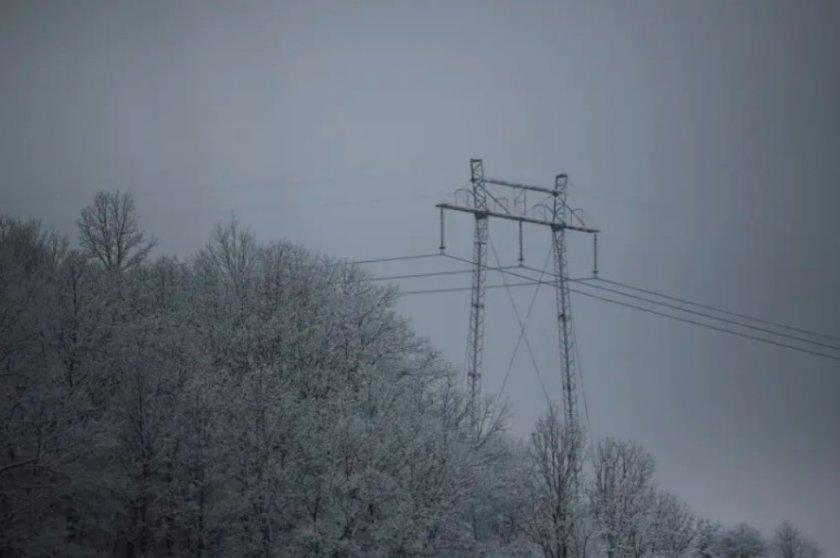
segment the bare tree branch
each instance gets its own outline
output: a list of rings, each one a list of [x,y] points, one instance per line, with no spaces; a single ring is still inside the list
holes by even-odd
[[[77,222],[80,242],[88,256],[97,260],[111,273],[121,273],[140,264],[156,244],[156,240],[147,238],[139,227],[135,205],[131,195],[118,192],[106,192],[102,191],[96,194],[92,204],[83,210]]]

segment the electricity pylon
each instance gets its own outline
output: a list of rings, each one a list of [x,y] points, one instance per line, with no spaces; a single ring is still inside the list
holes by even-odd
[[[482,159],[470,159],[472,189],[456,192],[456,203],[438,203],[442,220],[444,209],[470,213],[475,217],[472,285],[468,342],[467,377],[470,412],[473,428],[478,428],[478,411],[481,389],[485,294],[485,281],[487,265],[488,222],[491,217],[516,221],[519,225],[520,264],[522,260],[522,224],[546,226],[551,230],[561,370],[562,402],[566,426],[575,430],[579,429],[576,397],[574,351],[567,267],[566,230],[593,234],[596,247],[598,230],[587,227],[581,222],[580,226],[572,225],[568,220],[574,215],[567,205],[568,176],[564,174],[556,175],[553,189],[485,177]],[[547,199],[529,206],[527,199],[529,192],[545,195]],[[513,194],[511,198],[491,192],[493,186],[511,189]],[[441,251],[445,245],[441,238]],[[574,455],[573,464],[578,461]]]

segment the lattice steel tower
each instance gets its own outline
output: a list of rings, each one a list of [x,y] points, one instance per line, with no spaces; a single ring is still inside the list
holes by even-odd
[[[516,221],[519,225],[520,265],[522,261],[522,223],[546,226],[550,228],[554,268],[554,279],[559,340],[563,412],[566,425],[574,429],[579,429],[577,406],[572,320],[567,270],[567,254],[565,234],[567,230],[594,234],[594,245],[597,251],[597,230],[587,227],[581,222],[579,227],[568,222],[573,215],[567,204],[568,177],[564,174],[556,175],[554,189],[517,183],[485,177],[482,159],[470,159],[472,189],[456,191],[456,204],[440,203],[436,207],[440,208],[442,220],[444,209],[474,214],[475,221],[473,245],[473,268],[466,371],[469,396],[470,415],[474,428],[477,427],[481,386],[488,235],[489,217]],[[545,200],[533,205],[527,203],[528,192],[546,195],[550,203]],[[513,190],[512,198],[494,194],[488,186],[505,187]],[[441,252],[445,246],[441,237]],[[441,219],[441,235],[444,223]]]
[[[481,372],[483,349],[485,289],[488,231],[487,196],[484,181],[483,162],[479,159],[471,159],[470,163],[474,213],[475,219],[473,249],[473,268],[467,356],[467,380],[469,395],[469,409],[472,426],[476,429],[478,418],[478,405],[481,389]]]
[[[563,405],[567,426],[578,427],[577,402],[575,384],[574,351],[571,319],[570,294],[568,284],[566,239],[565,240],[566,220],[568,213],[568,207],[566,202],[568,179],[567,175],[562,174],[555,177],[555,193],[553,203],[551,231],[552,231],[552,247],[554,267],[555,291],[561,361],[561,383],[563,395]]]

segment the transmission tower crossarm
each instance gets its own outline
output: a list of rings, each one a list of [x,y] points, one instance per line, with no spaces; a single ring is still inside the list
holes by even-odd
[[[575,226],[560,222],[556,222],[528,217],[495,212],[490,210],[455,205],[447,203],[438,203],[435,207],[469,213],[483,217],[494,217],[538,225],[548,226],[554,229],[570,230],[588,233],[597,233],[601,231],[586,227]]]
[[[555,196],[558,195],[558,191],[554,189],[517,183],[498,179],[488,178],[484,178],[484,182],[488,184],[492,184],[500,186],[504,186],[522,190],[526,190],[540,192],[550,194]]]

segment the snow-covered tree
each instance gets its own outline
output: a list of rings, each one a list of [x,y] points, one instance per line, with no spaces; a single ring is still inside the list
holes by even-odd
[[[49,301],[47,297],[58,267],[65,254],[65,242],[56,235],[43,230],[38,222],[17,220],[0,215],[0,555],[41,554],[44,550],[62,542],[62,536],[51,526],[61,522],[65,509],[64,490],[67,484],[67,465],[74,453],[71,445],[73,425],[67,420],[74,401],[67,392],[60,366],[51,347]]]
[[[789,522],[785,521],[778,526],[770,542],[770,555],[774,558],[819,558],[822,553],[818,546],[811,540],[802,534],[800,530]]]
[[[655,509],[656,503],[656,494],[652,481],[654,466],[654,459],[636,443],[608,438],[597,444],[592,457],[593,475],[588,492],[590,509],[603,546],[608,557],[627,557],[640,558],[649,554],[655,549],[656,539]]]
[[[692,548],[696,534],[695,517],[687,505],[680,501],[670,493],[659,491],[656,496],[653,513],[655,518],[652,524],[654,543],[654,553],[664,558],[680,558],[688,556]]]
[[[397,293],[372,283],[361,269],[282,242],[263,244],[235,221],[215,227],[205,248],[191,260],[147,259],[152,244],[140,230],[131,196],[100,193],[79,219],[80,247],[70,250],[66,240],[33,222],[0,216],[0,553],[4,556],[246,556],[250,557],[365,556],[533,556],[596,557],[601,549],[610,557],[684,556],[688,545],[705,558],[760,556],[743,532],[719,533],[702,522],[694,532],[692,516],[685,506],[652,486],[653,460],[637,445],[607,439],[596,447],[591,473],[583,467],[583,435],[564,426],[554,406],[537,424],[528,445],[504,434],[506,411],[491,398],[481,403],[477,429],[455,371],[393,311]],[[779,551],[804,538],[779,528],[773,548]]]
[[[563,423],[559,409],[554,405],[550,405],[547,413],[540,418],[531,437],[530,453],[533,466],[532,500],[524,521],[525,530],[547,558],[564,558],[573,555],[575,527],[582,519],[582,504],[578,488],[580,477],[580,458],[583,447],[583,433],[573,426]]]
[[[697,558],[717,558],[719,554],[718,547],[720,537],[723,530],[720,525],[707,519],[701,519],[697,521],[691,555]]]
[[[734,527],[723,531],[719,538],[718,547],[718,553],[721,558],[762,558],[768,555],[768,550],[767,545],[760,531],[753,527],[745,523],[741,523]]]

